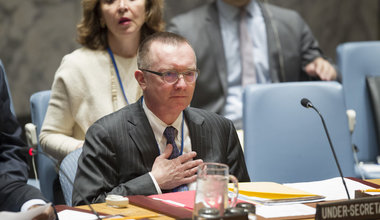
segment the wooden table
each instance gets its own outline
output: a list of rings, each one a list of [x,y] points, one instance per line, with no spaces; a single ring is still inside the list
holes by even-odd
[[[117,214],[121,214],[125,216],[129,216],[135,219],[142,219],[153,218],[156,220],[173,219],[175,219],[156,212],[130,204],[125,208],[117,208],[111,207],[107,205],[104,203],[99,203],[97,204],[92,204],[93,208],[98,212],[100,213],[112,215]],[[77,208],[85,210],[90,210],[90,208],[86,205],[81,205],[83,206],[79,206],[75,207]]]
[[[380,186],[380,179],[367,179],[364,181],[370,182],[376,184]]]
[[[130,203],[127,208],[116,208],[108,206],[104,203],[92,204],[93,208],[102,215],[111,215],[120,214],[129,217],[137,219],[152,219],[156,220],[183,218],[183,216],[187,216],[184,218],[191,218],[191,210],[186,209],[182,208],[177,208],[162,202],[155,200],[149,198],[144,196],[129,196],[131,205]],[[74,207],[75,208],[62,205],[58,205],[56,208],[58,212],[65,209],[84,210],[87,212],[90,212],[90,208],[85,205]],[[315,218],[311,216],[294,216],[292,217],[271,218],[271,220],[300,219],[304,219],[311,220]],[[373,187],[378,188],[380,185],[380,179],[374,179],[370,180],[364,180],[370,182]],[[305,205],[311,206],[315,208],[317,203],[306,203]],[[257,217],[258,220],[265,220],[265,218],[258,216]],[[356,180],[360,182],[357,178]]]
[[[160,201],[154,200],[145,196],[137,195],[135,196],[128,196],[130,204],[125,208],[116,208],[106,205],[106,203],[102,203],[92,204],[93,209],[97,211],[101,215],[114,215],[119,214],[129,218],[122,218],[125,219],[130,219],[130,218],[137,219],[168,219],[189,218],[191,219],[192,215],[192,211],[184,208],[178,207],[174,207]],[[57,212],[67,209],[75,210],[79,211],[83,211],[91,213],[90,209],[87,205],[83,205],[74,207],[70,207],[65,205],[57,205],[56,208]]]

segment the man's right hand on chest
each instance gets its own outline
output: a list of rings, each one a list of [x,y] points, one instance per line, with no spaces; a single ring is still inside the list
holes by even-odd
[[[161,155],[156,158],[151,171],[159,186],[163,190],[169,190],[174,188],[180,185],[187,184],[195,181],[197,176],[196,175],[198,166],[204,162],[201,159],[195,160],[192,159],[197,155],[194,151],[181,155],[174,159],[169,160],[169,158],[173,149],[172,145],[168,144],[165,150]]]

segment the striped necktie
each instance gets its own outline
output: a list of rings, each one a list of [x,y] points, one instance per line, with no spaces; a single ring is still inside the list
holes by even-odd
[[[167,144],[171,144],[173,146],[173,150],[169,158],[169,159],[173,159],[178,157],[180,154],[180,153],[176,144],[175,139],[176,133],[177,133],[175,128],[172,126],[170,126],[166,128],[164,132],[164,135],[167,140]]]
[[[242,85],[245,86],[249,84],[254,84],[257,82],[255,70],[253,52],[253,47],[254,49],[253,43],[248,31],[248,26],[247,21],[248,13],[245,8],[242,8],[240,14],[239,30],[240,32],[240,52],[241,56],[242,76]]]
[[[177,131],[173,126],[170,126],[166,128],[164,132],[164,135],[167,140],[167,144],[171,144],[173,146],[173,150],[169,158],[169,159],[173,159],[178,157],[179,155],[180,157],[180,153],[177,146],[175,142],[175,138]],[[188,191],[188,186],[185,184],[183,184],[171,190],[172,192],[187,191]]]

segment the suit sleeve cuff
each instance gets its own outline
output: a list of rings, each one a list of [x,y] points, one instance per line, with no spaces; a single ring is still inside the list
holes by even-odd
[[[162,194],[162,192],[157,182],[151,172],[149,172],[149,174],[153,182],[157,192],[157,194]]]
[[[22,206],[20,211],[23,212],[23,211],[27,211],[31,206],[36,205],[44,205],[47,203],[43,200],[39,199],[32,199],[27,201],[22,205]]]

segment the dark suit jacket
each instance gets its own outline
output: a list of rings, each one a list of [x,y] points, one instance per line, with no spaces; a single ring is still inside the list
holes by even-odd
[[[12,114],[10,108],[10,99],[5,82],[4,77],[5,77],[4,73],[0,69],[0,211],[6,210],[9,211],[20,211],[21,206],[27,201],[31,199],[42,199],[46,201],[39,190],[32,186],[27,185],[28,171],[28,166],[24,157],[19,150],[25,146],[20,137],[22,131],[16,119],[15,115]]]
[[[197,65],[200,71],[191,106],[208,110],[219,113],[223,113],[226,100],[228,86],[226,61],[221,33],[220,29],[219,18],[216,2],[205,5],[173,18],[168,26],[168,31],[180,34],[188,39],[194,48],[197,58]],[[269,62],[271,78],[273,82],[279,82],[302,81],[312,79],[303,71],[303,67],[316,58],[322,56],[320,49],[308,26],[298,14],[294,11],[267,4],[260,4],[266,25],[267,34]]]
[[[139,101],[131,105],[127,106],[116,112],[102,118],[92,125],[87,132],[82,154],[78,162],[78,168],[74,185],[90,202],[104,202],[107,194],[132,195],[139,194],[146,195],[157,194],[154,184],[149,174],[156,157],[160,155],[154,134],[140,102]],[[206,162],[219,162],[229,165],[231,173],[241,181],[250,181],[247,171],[243,154],[235,129],[231,121],[214,113],[194,108],[187,108],[184,112],[184,116],[189,128],[192,146],[192,150],[197,152],[197,158],[201,158]],[[74,190],[73,195],[73,205],[84,204],[83,200]]]

